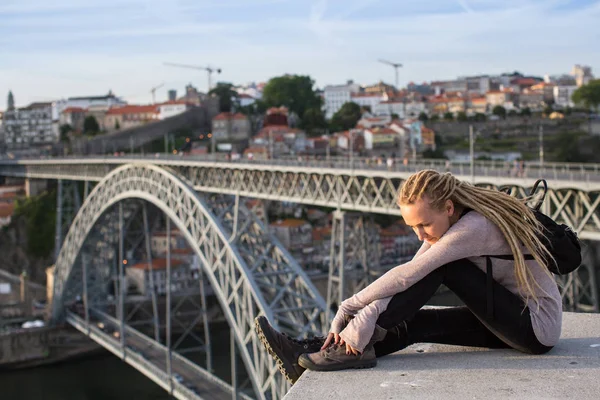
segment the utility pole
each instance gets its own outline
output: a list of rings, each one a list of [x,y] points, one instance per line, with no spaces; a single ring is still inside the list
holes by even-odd
[[[470,167],[471,183],[474,184],[474,140],[473,127],[471,124],[469,127],[469,131],[470,151]]]
[[[274,152],[273,139],[273,132],[270,128],[269,131],[269,157],[270,159],[274,159],[273,150]]]
[[[543,132],[543,126],[541,122],[540,121],[539,132],[539,157],[540,169],[544,168],[543,167],[544,161],[544,151]]]
[[[212,88],[212,73],[215,72],[218,74],[220,74],[222,70],[221,68],[217,68],[200,66],[182,64],[178,64],[165,62],[164,65],[182,68],[186,68],[191,69],[206,71],[208,76],[208,87],[207,94]]]
[[[399,89],[398,69],[399,68],[404,66],[400,63],[396,63],[385,60],[379,59],[378,61],[381,63],[392,66],[394,68],[395,72],[395,85],[397,92]]]

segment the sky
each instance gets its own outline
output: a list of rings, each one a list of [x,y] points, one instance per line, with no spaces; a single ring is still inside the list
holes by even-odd
[[[533,75],[568,73],[574,64],[590,65],[596,75],[600,75],[600,0],[51,0],[0,0],[0,110],[5,109],[8,91],[13,90],[17,106],[75,96],[105,95],[110,90],[132,103],[146,103],[152,101],[151,88],[165,83],[156,93],[157,101],[166,99],[168,89],[176,89],[180,95],[188,82],[205,92],[207,87],[207,72],[165,66],[165,62],[217,67],[223,71],[212,79],[236,84],[265,81],[272,77],[288,73],[310,75],[318,87],[344,83],[349,79],[366,85],[379,81],[394,82],[393,68],[379,63],[378,58],[403,63],[399,76],[400,84],[455,78],[460,75],[493,74],[516,70]]]

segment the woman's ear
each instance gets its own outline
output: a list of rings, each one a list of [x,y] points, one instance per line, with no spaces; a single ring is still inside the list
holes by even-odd
[[[452,217],[454,213],[455,209],[452,200],[448,199],[449,200],[446,200],[445,208],[449,217]]]

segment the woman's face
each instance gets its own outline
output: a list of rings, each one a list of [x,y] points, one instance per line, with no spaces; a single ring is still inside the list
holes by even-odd
[[[451,218],[454,213],[454,206],[451,200],[447,200],[442,210],[435,209],[430,206],[430,202],[429,197],[425,196],[412,204],[408,204],[400,205],[401,212],[405,223],[413,229],[420,241],[424,241],[431,245],[437,242],[441,237],[448,230],[451,225]]]

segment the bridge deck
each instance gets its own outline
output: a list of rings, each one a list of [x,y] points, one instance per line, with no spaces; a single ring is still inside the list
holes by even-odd
[[[399,399],[403,398],[420,399],[554,399],[576,398],[581,399],[600,399],[600,315],[565,313],[563,320],[563,333],[560,343],[548,354],[538,356],[526,355],[513,350],[490,350],[452,346],[426,344],[414,345],[397,353],[379,359],[377,368],[323,373],[307,371],[285,396],[284,400],[367,399]]]

